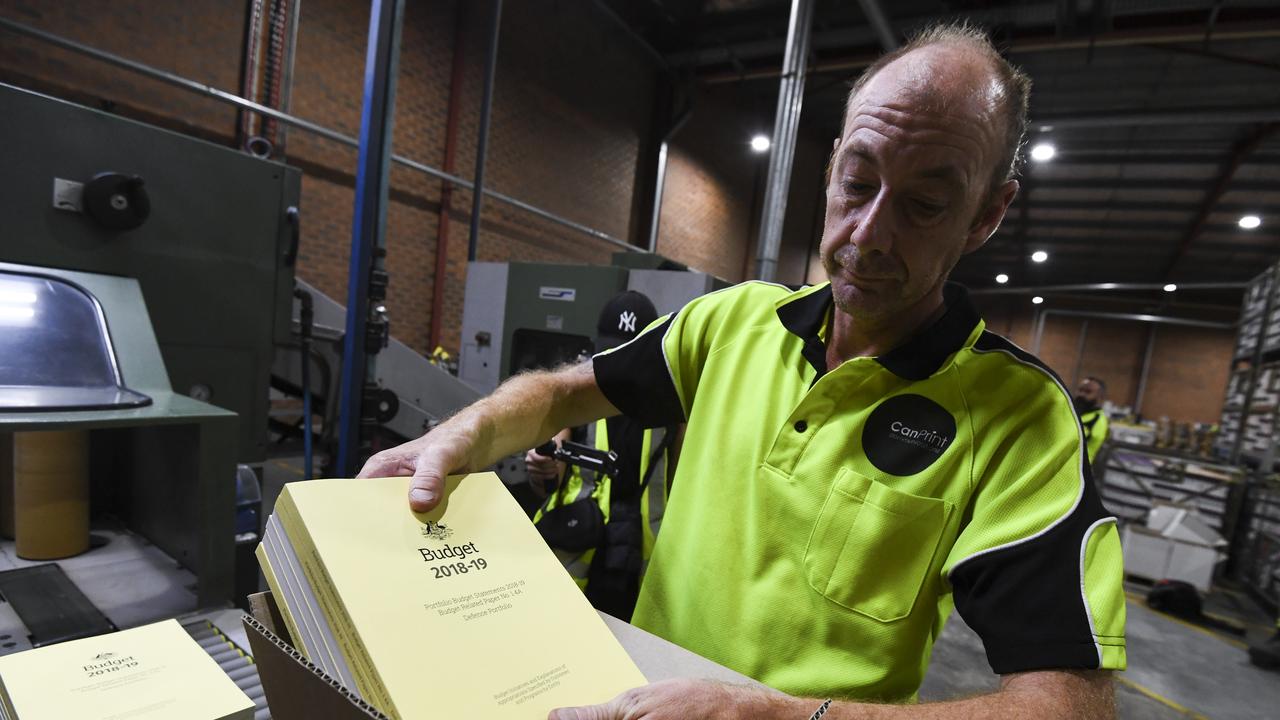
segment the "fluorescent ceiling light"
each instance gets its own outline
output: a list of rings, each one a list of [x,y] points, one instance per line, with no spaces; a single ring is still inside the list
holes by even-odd
[[[750,144],[752,150],[757,153],[763,153],[769,150],[771,146],[771,140],[766,136],[762,134],[757,134],[751,139]]]
[[[1031,149],[1030,154],[1032,160],[1039,162],[1044,162],[1053,158],[1056,153],[1056,149],[1054,145],[1050,143],[1038,143]]]
[[[1031,301],[1034,304],[1038,305],[1043,303],[1044,301],[1043,297],[1039,296],[1034,296]]]
[[[1006,284],[1009,280],[1009,275],[1001,273],[996,276],[995,280],[999,284]]]
[[[1166,292],[1173,292],[1177,290],[1177,284],[1170,283],[1163,286],[1163,290]]]
[[[1031,258],[1032,262],[1041,263],[1047,261],[1048,257],[1048,252],[1041,250],[1039,250],[1032,253]]]
[[[1238,222],[1239,227],[1250,230],[1259,227],[1261,223],[1261,219],[1255,215],[1245,215],[1240,218]]]

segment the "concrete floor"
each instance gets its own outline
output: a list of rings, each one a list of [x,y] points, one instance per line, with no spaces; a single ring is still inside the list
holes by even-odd
[[[1280,718],[1280,673],[1261,670],[1249,663],[1243,639],[1192,625],[1149,609],[1143,599],[1145,587],[1130,585],[1127,612],[1128,671],[1116,675],[1116,692],[1119,717],[1125,720],[1255,720],[1261,718]],[[980,639],[957,614],[952,616],[934,649],[930,669],[921,688],[922,702],[992,691],[1000,679],[991,672]],[[1274,623],[1252,601],[1236,593],[1218,590],[1205,600],[1206,609],[1249,628],[1249,641],[1260,640],[1274,630]],[[302,479],[300,464],[293,458],[268,460],[264,468],[264,518],[284,483]]]

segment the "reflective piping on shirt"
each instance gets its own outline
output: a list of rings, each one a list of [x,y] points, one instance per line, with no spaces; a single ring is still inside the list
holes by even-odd
[[[1098,667],[1103,668],[1103,651],[1100,641],[1100,636],[1093,618],[1093,612],[1087,597],[1085,578],[1085,568],[1086,552],[1089,541],[1095,530],[1100,526],[1107,523],[1118,523],[1115,515],[1097,520],[1087,529],[1081,542],[1080,555],[1080,589],[1083,605],[1085,609],[1090,629],[1098,655]]]
[[[1078,419],[1073,411],[1072,415],[1075,420],[1079,445],[1078,469],[1080,480],[1079,490],[1076,498],[1072,505],[1063,515],[1040,531],[1032,535],[975,553],[957,562],[948,573],[948,580],[961,565],[981,556],[1026,543],[1041,537],[1062,523],[1074,513],[1083,500],[1086,484],[1084,470],[1084,464],[1087,453],[1082,429]],[[1035,364],[1024,361],[1006,349],[988,350],[979,350],[975,347],[970,349],[976,354],[1003,353],[1020,364],[1033,368],[1050,378],[1069,401],[1071,396],[1057,379],[1043,368]]]

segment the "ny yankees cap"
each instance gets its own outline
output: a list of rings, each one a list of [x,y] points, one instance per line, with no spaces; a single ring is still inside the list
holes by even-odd
[[[658,317],[656,308],[647,296],[637,291],[626,291],[616,296],[606,303],[600,314],[597,327],[598,341],[598,350],[603,350],[620,345],[631,340]]]

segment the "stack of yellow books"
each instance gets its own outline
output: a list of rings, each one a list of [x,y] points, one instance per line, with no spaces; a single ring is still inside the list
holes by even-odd
[[[314,664],[370,704],[396,720],[448,717],[543,720],[552,708],[601,702],[646,681],[495,474],[482,473],[448,478],[444,502],[430,513],[414,514],[407,505],[408,478],[319,480],[287,484],[278,499],[257,555],[296,647]]]
[[[9,720],[215,720],[250,720],[254,715],[254,704],[174,619],[160,623],[26,651],[0,658],[0,715]]]

